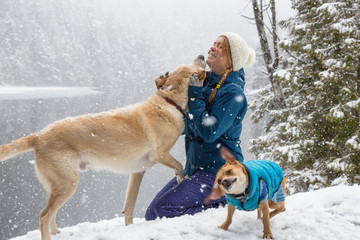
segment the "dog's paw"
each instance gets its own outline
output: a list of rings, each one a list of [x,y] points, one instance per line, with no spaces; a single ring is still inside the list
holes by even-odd
[[[176,175],[177,179],[177,183],[179,184],[180,183],[185,179],[183,174],[178,174]]]
[[[274,239],[274,238],[271,232],[269,233],[264,233],[263,238],[264,239]]]
[[[51,229],[51,234],[55,235],[60,233],[60,230],[56,228],[57,229]]]
[[[218,226],[219,229],[228,230],[229,226],[229,224],[223,223],[222,225]]]
[[[166,76],[162,75],[154,80],[156,85],[157,89],[160,89],[164,84],[167,80],[169,76],[169,72],[168,72],[164,75]]]
[[[129,225],[133,224],[133,218],[130,214],[130,216],[125,212],[127,211],[123,211],[124,216],[125,214],[124,218],[125,222],[125,226],[129,226]]]

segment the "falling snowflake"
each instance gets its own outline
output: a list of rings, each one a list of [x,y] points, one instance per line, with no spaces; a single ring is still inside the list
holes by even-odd
[[[244,96],[243,95],[239,95],[235,97],[235,101],[240,103],[241,102],[244,100]]]
[[[210,126],[214,125],[217,121],[217,120],[214,116],[210,116],[208,117],[204,117],[202,122],[203,122],[204,125],[208,127],[209,126]]]

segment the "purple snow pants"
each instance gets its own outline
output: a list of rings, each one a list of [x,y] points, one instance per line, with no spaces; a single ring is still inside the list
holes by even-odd
[[[204,205],[204,200],[210,193],[214,183],[215,177],[211,174],[203,171],[194,173],[193,175],[179,184],[177,184],[176,178],[172,179],[155,197],[149,206],[146,212],[145,217],[146,220],[154,220],[159,217],[160,218],[164,217],[169,218],[188,214],[192,215],[210,208],[216,208],[220,205],[227,204],[224,196],[217,200],[212,200],[209,205]]]

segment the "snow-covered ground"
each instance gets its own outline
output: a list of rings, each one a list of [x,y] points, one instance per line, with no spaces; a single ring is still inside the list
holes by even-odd
[[[194,240],[240,239],[249,240],[262,238],[262,223],[256,219],[256,211],[251,212],[235,211],[233,222],[228,231],[221,230],[217,228],[226,218],[226,208],[212,209],[194,216],[186,216],[170,219],[160,219],[149,222],[138,218],[134,220],[135,224],[128,227],[124,226],[124,219],[120,218],[92,223],[82,223],[75,226],[63,228],[59,235],[53,236],[53,240],[116,240],[123,239],[142,240],[146,239],[161,240],[175,240],[179,239]],[[323,240],[337,239],[346,240],[354,240],[359,238],[360,234],[360,185],[353,186],[338,186],[311,192],[296,194],[288,197],[286,201],[286,212],[279,214],[271,220],[272,231],[275,239]],[[13,238],[15,240],[41,239],[39,230],[30,232],[25,236]]]

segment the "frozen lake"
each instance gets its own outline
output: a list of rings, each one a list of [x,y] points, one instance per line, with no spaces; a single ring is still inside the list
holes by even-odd
[[[0,100],[16,100],[25,99],[23,100],[30,99],[43,99],[67,97],[76,97],[81,96],[94,95],[102,92],[95,89],[96,88],[88,87],[40,87],[18,86],[0,86]]]
[[[18,138],[40,130],[54,121],[71,116],[104,111],[123,106],[114,100],[117,96],[117,92],[102,92],[91,88],[57,87],[0,87],[0,145],[8,143]],[[32,151],[0,163],[0,196],[1,208],[0,215],[1,227],[0,240],[9,238],[5,236],[16,236],[38,228],[38,218],[47,201],[47,193],[38,182],[34,169],[34,155]],[[80,182],[76,193],[59,212],[57,219],[60,226],[69,226],[86,221],[94,222],[104,219],[111,219],[121,215],[128,180],[128,176],[114,174],[109,172],[89,170],[80,174]],[[174,175],[173,171],[160,165],[156,165],[146,173],[137,202],[134,215],[143,218],[146,208],[158,190]],[[183,148],[181,139],[174,149],[173,155],[180,160],[184,161],[182,155]]]

